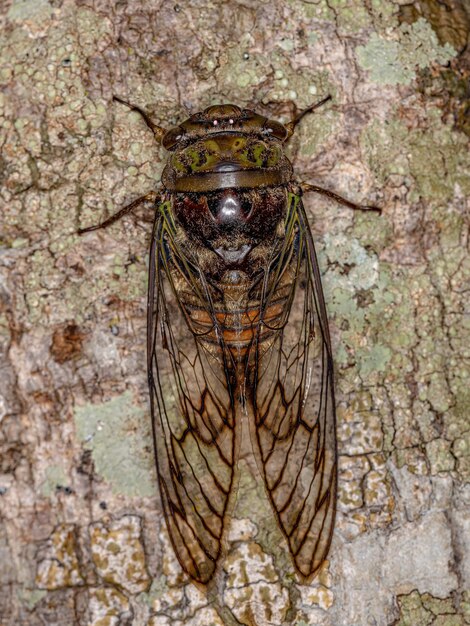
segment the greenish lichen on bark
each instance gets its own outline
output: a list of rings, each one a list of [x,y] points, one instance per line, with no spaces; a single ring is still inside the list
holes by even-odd
[[[152,496],[156,491],[155,467],[151,442],[151,427],[146,410],[133,404],[130,392],[99,405],[91,404],[75,408],[75,421],[77,434],[85,450],[91,451],[96,474],[109,482],[114,492],[134,496]]]
[[[415,77],[417,69],[424,69],[434,62],[444,65],[456,56],[456,52],[448,42],[443,46],[439,44],[436,34],[429,23],[424,18],[420,18],[411,25],[403,24],[393,33],[398,37],[394,40],[386,39],[373,32],[367,45],[358,47],[357,52],[358,62],[363,69],[370,71],[370,79],[379,84],[410,84]]]
[[[437,598],[433,597],[429,594],[419,594],[416,590],[407,595],[402,595],[397,598],[400,611],[400,616],[393,626],[461,626],[469,623],[465,611],[461,613],[455,605],[453,598]]]

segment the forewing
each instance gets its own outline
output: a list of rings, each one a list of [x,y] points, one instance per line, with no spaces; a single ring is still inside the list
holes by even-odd
[[[285,248],[269,268],[261,310],[268,318],[274,302],[282,301],[284,310],[276,325],[262,322],[259,329],[253,380],[256,438],[260,465],[269,497],[289,546],[296,568],[304,579],[309,580],[321,565],[327,554],[332,536],[335,513],[337,473],[335,430],[335,412],[331,347],[318,265],[308,224],[300,199],[295,195],[288,218]],[[269,342],[262,342],[263,334],[268,335],[274,338]]]
[[[188,313],[188,304],[199,309],[199,316],[217,323],[198,268],[188,262],[178,247],[170,215],[163,205],[155,226],[150,258],[148,328],[148,366],[154,436],[159,485],[166,523],[177,558],[185,571],[195,581],[207,583],[213,575],[222,549],[222,540],[234,474],[234,407],[230,369],[222,343],[207,342],[203,339],[212,329],[206,325],[202,329],[193,323]]]

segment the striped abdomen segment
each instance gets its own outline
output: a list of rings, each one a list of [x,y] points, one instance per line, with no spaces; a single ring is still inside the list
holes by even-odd
[[[284,317],[286,298],[280,298],[270,304],[264,311],[260,310],[259,304],[250,306],[243,310],[237,310],[225,311],[216,309],[214,313],[215,319],[204,309],[195,307],[187,307],[187,311],[191,319],[194,329],[203,341],[216,345],[221,343],[217,335],[220,334],[225,345],[230,351],[237,362],[243,359],[256,337],[259,342],[265,342],[274,336],[281,325]]]

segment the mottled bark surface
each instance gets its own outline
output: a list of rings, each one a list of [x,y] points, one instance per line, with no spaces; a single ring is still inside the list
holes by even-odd
[[[250,625],[413,626],[470,624],[469,301],[468,199],[470,190],[468,43],[470,11],[465,0],[310,0],[159,2],[155,0],[11,0],[3,4],[0,82],[1,145],[0,316],[0,625]],[[380,203],[384,214],[358,214],[311,195],[306,202],[319,254],[334,343],[339,411],[340,495],[338,520],[329,562],[309,587],[298,584],[260,485],[244,471],[226,559],[216,584],[207,595],[183,578],[163,528],[153,463],[145,367],[146,272],[152,215],[143,211],[101,232],[78,238],[76,228],[96,223],[127,202],[156,187],[166,157],[139,116],[110,100],[115,93],[147,109],[159,124],[169,126],[208,105],[228,101],[288,120],[293,111],[331,92],[335,102],[305,119],[289,150],[299,178],[337,190],[355,200]]]

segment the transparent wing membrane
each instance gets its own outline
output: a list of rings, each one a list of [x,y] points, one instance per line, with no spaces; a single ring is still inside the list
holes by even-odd
[[[325,559],[331,540],[335,514],[336,472],[335,415],[331,348],[318,266],[306,217],[299,197],[289,193],[285,232],[255,283],[247,283],[244,310],[225,311],[215,302],[208,280],[197,264],[183,253],[172,218],[170,202],[161,205],[154,232],[150,266],[148,350],[153,422],[159,483],[167,527],[180,564],[192,579],[205,584],[213,577],[221,552],[235,480],[238,438],[235,416],[240,414],[240,404],[251,420],[250,431],[259,467],[271,503],[300,577],[310,579]]]
[[[261,306],[262,311],[269,310],[272,302],[284,293],[285,309],[274,339],[266,350],[261,342],[254,346],[256,363],[252,380],[256,441],[259,453],[259,463],[270,500],[288,544],[298,572],[306,579],[311,578],[325,559],[331,540],[334,522],[336,494],[336,473],[335,411],[333,385],[333,370],[330,341],[317,261],[307,220],[299,198],[294,197],[288,220],[286,241],[291,241],[270,269]],[[261,321],[259,334],[264,326]]]
[[[215,346],[211,351],[191,326],[181,294],[185,294],[200,302],[211,317],[210,304],[201,299],[201,283],[197,275],[177,253],[172,237],[173,231],[164,214],[158,219],[154,232],[151,258],[149,298],[149,375],[158,476],[165,518],[172,543],[183,569],[196,581],[206,584],[212,576],[221,552],[226,513],[234,477],[234,404],[229,373],[223,357],[224,345]]]

